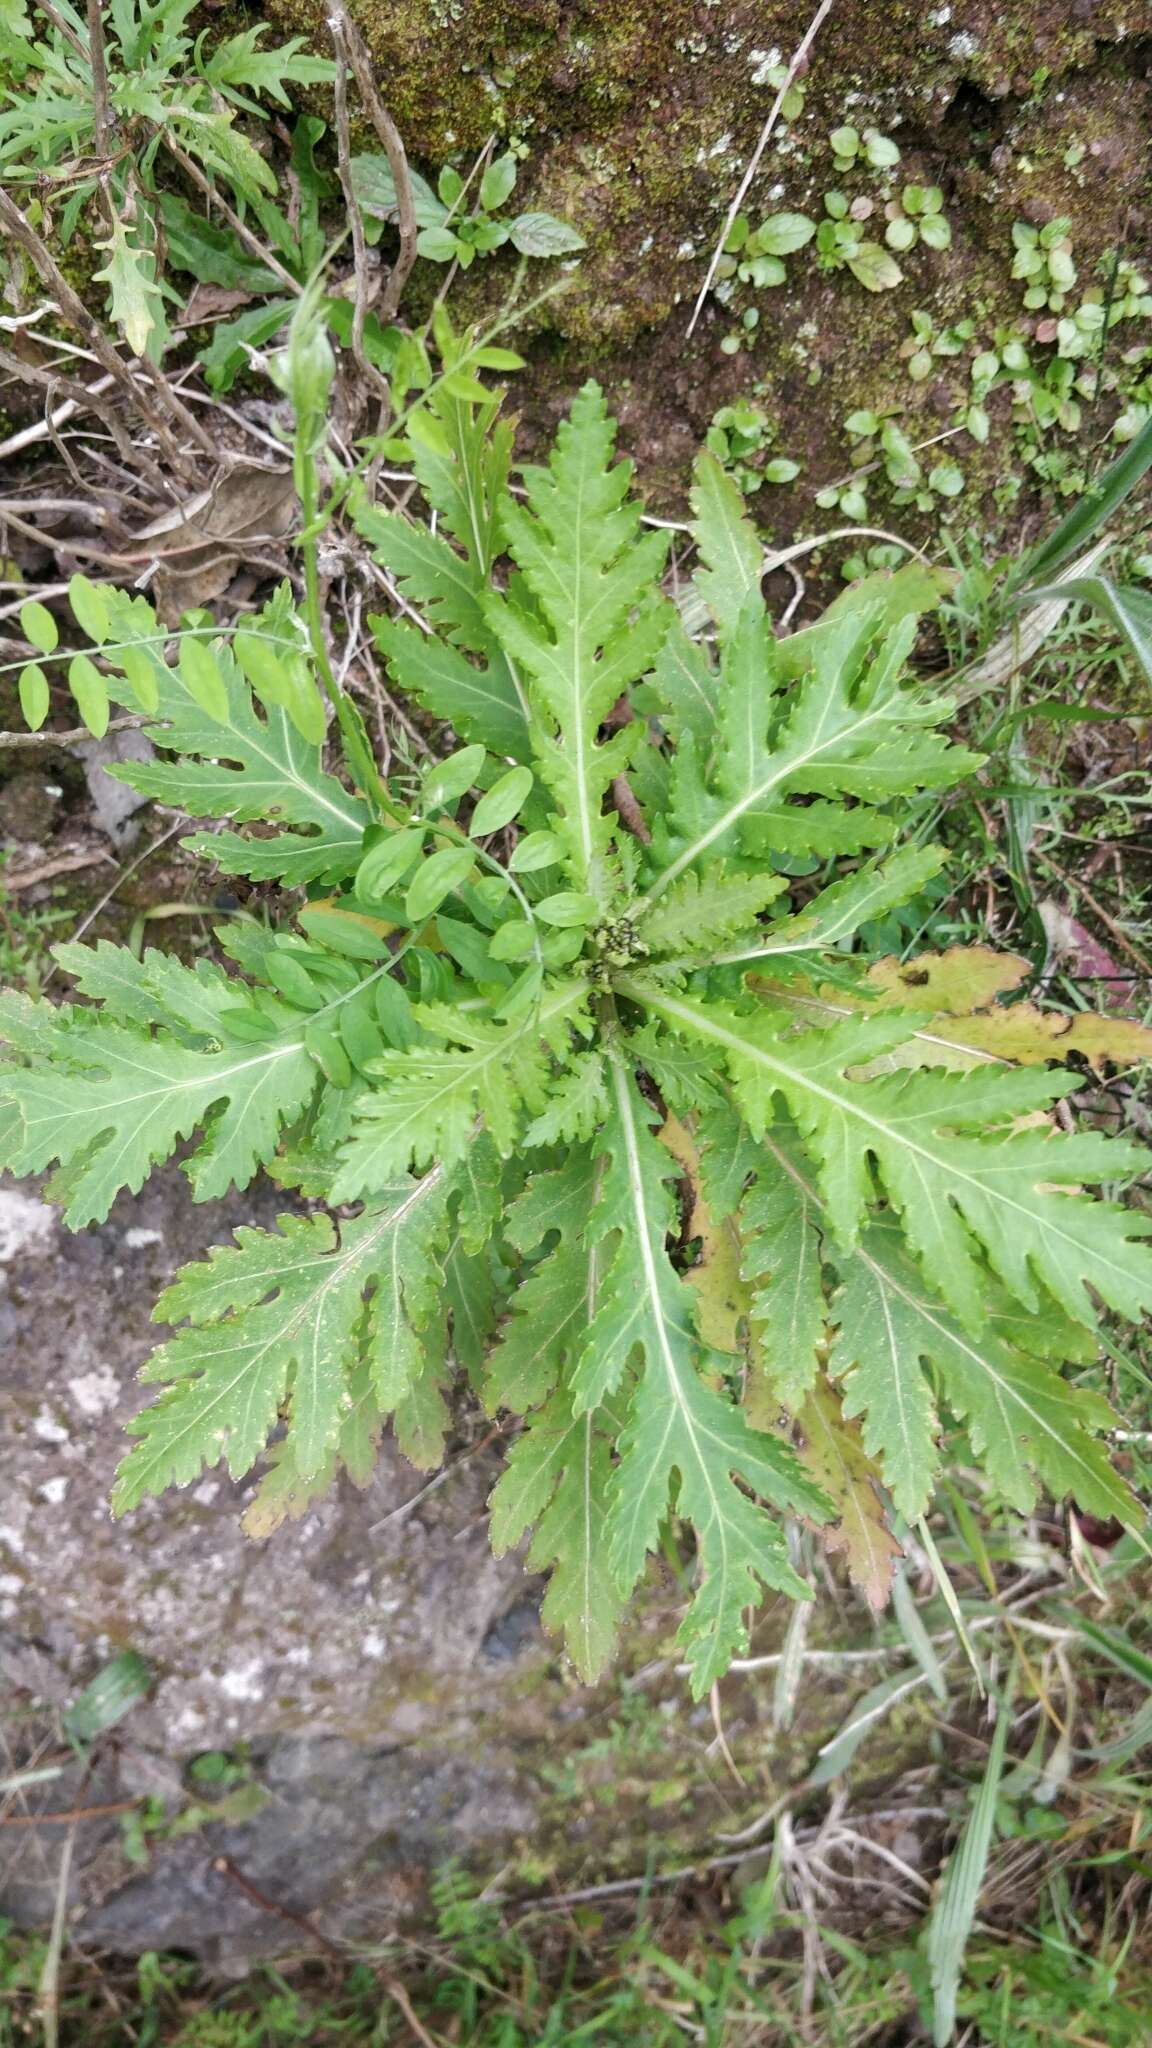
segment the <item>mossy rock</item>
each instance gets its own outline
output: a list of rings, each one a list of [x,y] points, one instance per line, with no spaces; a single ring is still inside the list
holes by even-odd
[[[1022,286],[1011,278],[1013,221],[1069,216],[1082,279],[1119,242],[1138,255],[1152,200],[1145,138],[1152,125],[1152,91],[1129,9],[1092,0],[843,1],[819,30],[807,73],[804,109],[775,131],[746,202],[753,221],[783,207],[819,218],[830,186],[873,203],[881,235],[884,206],[907,180],[942,185],[953,247],[901,256],[906,281],[895,291],[870,295],[845,272],[824,274],[808,249],[790,258],[783,288],[742,294],[729,310],[712,298],[690,339],[688,318],[732,196],[775,96],[767,73],[796,47],[811,18],[810,3],[619,0],[573,7],[556,0],[355,0],[381,86],[416,164],[433,172],[449,158],[465,166],[494,132],[529,145],[515,199],[574,221],[589,243],[559,292],[528,323],[532,369],[513,389],[529,439],[543,440],[590,368],[605,382],[651,497],[668,510],[681,503],[688,463],[718,406],[752,393],[775,426],[773,451],[801,462],[795,486],[761,493],[757,509],[779,537],[838,521],[813,507],[815,493],[849,468],[841,421],[852,409],[899,410],[911,441],[946,432],[968,392],[969,358],[943,361],[928,381],[910,383],[906,363],[910,311],[925,310],[940,327],[972,315],[985,333],[1020,319]],[[1008,393],[995,396],[991,444],[959,443],[967,490],[932,513],[964,525],[980,501],[982,530],[998,522],[992,493],[1004,477],[1012,407]],[[891,135],[902,152],[898,169],[836,175],[827,135],[845,121]],[[457,317],[492,313],[507,294],[512,265],[506,252],[453,284]],[[324,37],[319,0],[273,0],[276,27]],[[760,324],[745,337],[738,314],[754,303]],[[555,272],[539,263],[528,287],[541,290]],[[871,523],[886,524],[882,488]],[[721,347],[736,332],[739,353]]]

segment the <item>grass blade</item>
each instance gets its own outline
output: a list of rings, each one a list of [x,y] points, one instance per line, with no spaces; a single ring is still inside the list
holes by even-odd
[[[1148,680],[1152,684],[1152,597],[1136,588],[1120,586],[1104,575],[1072,577],[1055,585],[1044,585],[1024,591],[1018,601],[1024,604],[1043,603],[1048,600],[1077,600],[1087,604],[1111,624],[1136,658]]]
[[[954,2035],[957,1998],[968,1940],[973,1926],[991,1844],[997,1794],[1003,1766],[1010,1715],[1006,1703],[1001,1702],[985,1773],[970,1815],[948,1865],[946,1876],[927,1928],[926,1951],[930,1967],[934,2010],[933,2048],[947,2048]]]
[[[1007,582],[1008,593],[1047,578],[1071,559],[1118,510],[1152,465],[1152,421],[1148,422],[1115,460],[1106,469],[1047,538],[1023,558]]]

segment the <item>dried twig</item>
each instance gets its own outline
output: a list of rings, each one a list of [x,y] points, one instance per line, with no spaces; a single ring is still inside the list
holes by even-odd
[[[369,271],[362,215],[356,199],[352,173],[350,128],[347,100],[347,85],[349,65],[348,22],[342,6],[336,6],[328,21],[336,55],[336,72],[334,84],[334,106],[338,171],[353,241],[354,308],[352,332],[352,349],[355,361],[365,381],[378,395],[386,411],[378,431],[383,430],[391,409],[391,392],[388,382],[368,359],[364,347],[365,319],[376,290],[376,282]]]
[[[437,2043],[424,2027],[415,2012],[405,1987],[397,1980],[387,1977],[383,1988],[399,2009],[412,2032],[424,2048],[437,2048]]]
[[[92,851],[57,856],[23,872],[4,876],[3,886],[6,893],[13,894],[64,873],[74,872],[112,860],[113,856],[104,848]],[[92,736],[85,731],[81,736],[90,741]]]
[[[49,395],[58,391],[66,394],[65,402],[54,409],[49,418],[19,432],[0,445],[0,458],[10,456],[43,439],[50,438],[53,431],[81,410],[90,410],[107,425],[122,458],[132,464],[157,490],[166,490],[162,473],[145,447],[131,441],[113,407],[105,401],[105,395],[121,380],[110,374],[89,385],[66,376],[56,369],[32,363],[5,349],[0,349],[0,368],[20,382],[44,388]]]
[[[92,83],[95,148],[97,156],[104,161],[108,157],[109,121],[108,84],[103,28],[101,0],[87,0],[88,58]]]
[[[101,367],[124,389],[129,399],[157,435],[173,468],[187,475],[189,468],[187,457],[173,440],[170,425],[143,387],[144,381],[151,385],[159,374],[143,357],[135,371],[120,358],[100,326],[61,271],[46,243],[2,186],[0,189],[0,222],[30,258],[45,285],[53,295],[64,319],[83,335]],[[173,418],[189,431],[197,445],[210,454],[216,453],[210,438],[161,377],[162,394]]]
[[[67,747],[92,739],[92,734],[84,727],[64,731],[12,732],[0,732],[0,749],[32,749],[52,746]],[[140,728],[153,721],[141,715],[130,714],[110,720],[106,730],[110,733]],[[6,877],[5,886],[11,888],[13,883]]]
[[[81,57],[86,63],[90,54],[71,25],[58,11],[50,0],[37,0],[38,7],[62,36]]]
[[[730,232],[774,130],[788,92],[804,66],[816,36],[835,0],[822,0],[790,62],[785,76],[729,209],[710,261],[708,271],[695,303],[686,336],[692,336],[709,293]]]
[[[220,1874],[227,1877],[252,1903],[265,1912],[290,1924],[306,1935],[331,1956],[343,1962],[347,1961],[347,1950],[316,1927],[306,1915],[270,1899],[242,1872],[230,1857],[222,1855],[214,1858],[211,1867]]]
[[[0,1816],[0,1827],[11,1827],[74,1824],[90,1819],[130,1811],[138,1805],[143,1794],[131,1798],[58,1812],[52,1811]]]
[[[379,316],[383,325],[394,319],[416,257],[417,228],[412,187],[404,145],[400,133],[377,92],[369,53],[356,25],[349,19],[342,0],[333,0],[329,18],[334,32],[342,35],[365,109],[385,150],[396,191],[400,247],[380,303]]]

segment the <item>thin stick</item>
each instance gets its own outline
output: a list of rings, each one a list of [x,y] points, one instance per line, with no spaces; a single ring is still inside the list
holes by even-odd
[[[67,747],[85,741],[91,741],[92,735],[85,727],[62,731],[0,732],[0,749],[32,749],[50,746]],[[130,714],[109,721],[106,731],[110,733],[141,728],[153,721],[141,715]],[[6,877],[4,886],[10,889],[14,883]]]
[[[141,383],[112,347],[99,325],[60,270],[47,245],[8,194],[0,186],[0,221],[29,257],[55,299],[64,319],[84,336],[102,368],[119,383],[159,437],[174,468],[187,473],[187,459],[173,441],[169,425],[146,396]],[[182,422],[187,421],[196,440],[213,452],[212,444],[199,425],[165,386],[171,410]]]
[[[52,430],[81,410],[90,410],[108,426],[122,459],[148,478],[155,488],[165,492],[164,478],[148,451],[137,442],[131,442],[113,407],[102,396],[122,380],[110,374],[97,380],[90,386],[66,376],[57,369],[31,363],[5,349],[0,349],[0,367],[19,382],[44,388],[49,395],[58,390],[67,394],[66,402],[51,414],[51,426],[45,420],[23,430],[0,445],[0,458],[17,453],[24,447],[49,437]]]
[[[143,1795],[137,1795],[132,1798],[74,1809],[63,1812],[47,1812],[0,1816],[0,1827],[14,1827],[23,1826],[38,1827],[43,1825],[66,1824],[74,1825],[85,1820],[130,1811],[138,1805]]]
[[[347,20],[342,7],[336,6],[328,21],[336,55],[336,72],[334,84],[334,108],[337,143],[338,172],[352,234],[354,285],[355,289],[352,334],[352,349],[355,361],[366,383],[374,390],[386,409],[382,429],[391,412],[391,390],[388,381],[367,358],[364,346],[364,324],[376,287],[369,270],[362,214],[356,200],[352,171],[350,128],[347,100],[348,61]]]
[[[400,247],[380,304],[379,317],[383,325],[395,319],[409,275],[416,259],[417,228],[412,188],[405,148],[400,133],[377,92],[368,51],[357,27],[349,18],[341,0],[334,0],[331,17],[343,36],[364,107],[384,148],[396,190]]]
[[[342,1962],[347,1962],[348,1951],[313,1925],[308,1917],[267,1897],[238,1867],[230,1857],[222,1855],[213,1859],[211,1868],[229,1879],[255,1905],[265,1912],[290,1924],[309,1937],[328,1954]]]
[[[1152,962],[1134,945],[1122,928],[1098,900],[1081,879],[1069,875],[1044,849],[1040,847],[1037,858],[1072,892],[1078,893],[1101,922],[1119,948],[1131,959],[1145,977],[1152,977]]]
[[[437,2043],[424,2027],[413,2009],[408,1993],[398,1980],[390,1978],[384,1980],[384,1988],[386,1993],[398,2007],[412,2032],[424,2048],[437,2048]]]
[[[38,2016],[43,2030],[44,2048],[56,2048],[59,2040],[59,1971],[65,1936],[69,1885],[76,1833],[74,1822],[62,1848],[50,1935],[37,1987]]]
[[[72,27],[51,3],[51,0],[37,0],[37,4],[42,12],[62,36],[86,62],[90,54]]]
[[[707,274],[696,301],[687,330],[689,339],[693,333],[710,290],[731,229],[757,171],[780,114],[787,94],[804,65],[816,36],[834,4],[834,0],[822,0],[817,11],[790,61],[785,77],[770,111],[755,149],[730,207],[710,262]]]
[[[0,461],[20,452],[25,448],[51,436],[54,431],[68,422],[79,410],[89,407],[100,416],[102,410],[97,402],[100,394],[112,387],[113,379],[104,376],[93,387],[85,387],[77,383],[71,386],[77,395],[67,399],[41,420],[0,442]],[[44,381],[56,383],[59,379],[44,372]],[[21,380],[25,379],[25,369],[21,370]]]
[[[109,154],[108,143],[109,131],[108,81],[102,20],[101,0],[87,0],[88,58],[91,72],[93,101],[93,119],[96,155],[105,161]]]

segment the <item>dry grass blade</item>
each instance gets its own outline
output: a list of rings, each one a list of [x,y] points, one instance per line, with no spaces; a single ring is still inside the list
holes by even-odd
[[[352,347],[357,366],[366,383],[381,400],[387,418],[391,412],[391,392],[388,382],[367,358],[364,343],[364,324],[376,288],[368,267],[363,220],[353,184],[350,127],[347,99],[347,84],[350,65],[349,24],[342,6],[336,5],[329,17],[328,23],[335,51],[334,110],[337,147],[338,173],[351,231],[353,245],[354,299]]]
[[[385,324],[395,318],[409,276],[416,259],[417,226],[411,180],[404,146],[400,133],[377,92],[370,55],[357,27],[349,18],[341,0],[335,0],[329,18],[334,35],[339,36],[356,79],[364,107],[383,146],[392,175],[396,194],[400,248],[380,303],[379,318]],[[354,219],[359,213],[354,205],[349,210]]]

